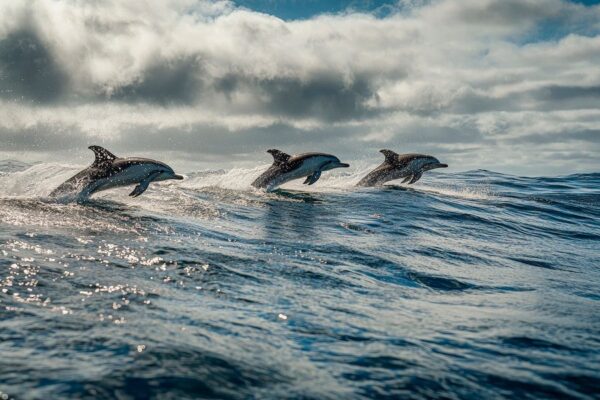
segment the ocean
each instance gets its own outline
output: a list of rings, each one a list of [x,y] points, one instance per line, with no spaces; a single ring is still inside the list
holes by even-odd
[[[480,399],[527,398],[600,399],[600,172],[556,177],[520,177],[482,170],[462,172],[427,172],[416,185],[389,185],[382,188],[357,188],[353,185],[369,170],[369,166],[329,171],[311,188],[294,182],[271,194],[252,189],[249,184],[267,166],[245,169],[187,171],[186,180],[153,184],[139,199],[128,198],[131,187],[99,193],[87,204],[53,202],[46,195],[83,166],[4,161],[0,163],[0,399],[181,399],[196,398],[253,399]]]

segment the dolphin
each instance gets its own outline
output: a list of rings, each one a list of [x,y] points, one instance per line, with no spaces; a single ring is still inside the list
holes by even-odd
[[[358,182],[357,186],[380,186],[389,181],[401,178],[404,178],[403,183],[413,184],[419,180],[424,172],[436,168],[445,168],[449,165],[440,162],[434,157],[428,155],[418,154],[398,154],[391,150],[383,149],[379,151],[385,156],[385,161],[380,165],[369,173]]]
[[[349,167],[349,164],[343,163],[335,156],[323,153],[305,153],[292,156],[276,149],[271,149],[266,151],[273,156],[274,160],[272,165],[252,183],[252,186],[265,189],[270,192],[286,182],[296,179],[306,177],[304,184],[311,185],[318,181],[322,172],[336,168]]]
[[[86,200],[94,193],[112,188],[138,184],[129,195],[135,197],[142,195],[152,181],[161,181],[173,179],[182,180],[183,176],[175,174],[172,168],[162,162],[150,159],[133,157],[129,158],[119,158],[101,146],[90,146],[89,149],[95,153],[95,159],[92,165],[78,173],[66,181],[53,191],[50,196],[55,197],[79,191],[78,200]]]

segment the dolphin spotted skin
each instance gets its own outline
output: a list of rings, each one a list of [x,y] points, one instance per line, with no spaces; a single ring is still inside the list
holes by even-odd
[[[398,154],[391,150],[385,149],[379,151],[385,155],[385,161],[359,181],[357,186],[380,186],[389,181],[404,178],[403,183],[408,182],[408,184],[412,184],[419,180],[424,172],[430,170],[437,168],[445,168],[449,165],[440,162],[434,157],[428,155],[418,154]]]
[[[151,182],[170,180],[182,180],[183,176],[175,174],[171,167],[159,161],[149,159],[133,157],[129,158],[120,158],[100,146],[90,146],[89,149],[95,153],[95,160],[91,166],[85,169],[66,181],[53,191],[50,196],[55,197],[79,191],[78,200],[87,200],[93,193],[113,188],[138,184],[129,196],[136,197],[142,194],[148,187]]]
[[[252,183],[252,186],[270,191],[274,190],[279,186],[289,181],[300,178],[306,177],[304,184],[313,185],[320,177],[322,172],[336,168],[344,168],[349,167],[349,164],[343,163],[336,157],[332,155],[323,153],[305,153],[292,156],[276,149],[271,149],[266,151],[273,156],[274,160],[272,165]]]

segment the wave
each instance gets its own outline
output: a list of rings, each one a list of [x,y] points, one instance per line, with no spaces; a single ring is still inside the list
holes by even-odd
[[[45,197],[55,188],[84,167],[53,163],[41,163],[33,165],[9,163],[0,164],[0,196],[7,197]],[[270,165],[263,165],[253,168],[240,168],[196,171],[187,173],[185,181],[174,183],[161,183],[160,186],[169,187],[175,185],[183,189],[192,190],[215,189],[222,189],[234,191],[256,191],[250,184]],[[283,184],[280,189],[293,191],[322,193],[352,190],[374,190],[355,187],[358,181],[372,169],[373,165],[361,165],[347,169],[329,171],[320,178],[318,184],[310,186],[303,185],[301,179]],[[421,181],[414,185],[409,186],[392,183],[385,186],[397,188],[404,187],[438,194],[463,198],[482,199],[488,198],[491,193],[490,189],[483,185],[475,184],[469,188],[460,183],[430,182],[426,175]],[[432,175],[438,175],[435,171]]]
[[[40,163],[29,166],[22,165],[15,171],[10,171],[10,165],[2,164],[0,167],[5,168],[3,175],[0,175],[0,196],[7,197],[25,197],[29,198],[36,197],[45,197],[55,188],[78,171],[80,167],[69,165],[53,163]]]
[[[224,397],[221,387],[236,388],[233,398],[289,396],[323,398],[345,397],[341,390],[330,396],[319,388],[339,388],[373,398],[388,381],[405,388],[398,397],[440,383],[429,371],[439,371],[455,390],[461,379],[482,398],[501,392],[520,396],[558,384],[567,389],[576,376],[582,384],[559,394],[593,392],[589,350],[597,340],[597,250],[600,239],[600,174],[581,174],[558,177],[520,177],[482,170],[452,173],[431,171],[413,186],[392,183],[382,188],[356,188],[355,183],[374,166],[356,163],[352,168],[328,171],[315,186],[305,186],[298,180],[271,194],[252,188],[250,184],[266,167],[189,171],[184,181],[157,182],[140,198],[129,198],[130,187],[99,192],[86,205],[56,202],[45,196],[84,166],[5,162],[0,164],[0,321],[7,333],[0,349],[7,360],[19,360],[32,344],[53,350],[23,361],[4,392],[25,393],[31,387],[51,398],[136,396],[140,386],[163,389],[165,396],[191,397],[204,390],[208,397]],[[307,378],[329,376],[325,384],[311,384],[315,396],[305,390]],[[523,375],[523,359],[534,382],[515,390]],[[484,375],[472,365],[497,365],[500,356],[502,367]],[[86,377],[79,374],[91,365],[99,366]],[[50,330],[66,340],[57,341],[47,335]],[[136,375],[136,385],[121,380]],[[55,374],[57,361],[66,367]],[[240,387],[240,376],[250,385]],[[47,386],[48,378],[61,384]]]
[[[177,205],[190,210],[203,201],[205,205],[212,200],[249,204],[274,199],[290,201],[312,201],[315,195],[353,193],[366,195],[383,191],[401,191],[435,198],[461,201],[490,202],[518,207],[520,201],[574,208],[576,212],[584,212],[581,207],[591,207],[591,214],[596,215],[600,199],[596,186],[600,186],[600,173],[575,174],[557,177],[521,177],[484,170],[476,170],[454,173],[432,171],[426,174],[414,185],[401,184],[397,181],[391,182],[380,188],[359,188],[354,185],[376,165],[357,163],[350,168],[327,171],[316,185],[308,186],[297,180],[283,185],[274,194],[255,189],[250,185],[269,165],[261,165],[253,168],[211,169],[188,172],[184,181],[155,183],[141,199],[132,199],[127,196],[131,188],[114,189],[96,194],[94,199],[111,200],[148,207],[155,211],[176,212]],[[51,191],[84,167],[54,163],[44,163],[28,164],[16,161],[5,161],[0,164],[0,198],[36,199],[50,201],[47,197]],[[76,196],[69,196],[59,199],[63,203],[74,201]],[[215,214],[214,210],[206,213]]]

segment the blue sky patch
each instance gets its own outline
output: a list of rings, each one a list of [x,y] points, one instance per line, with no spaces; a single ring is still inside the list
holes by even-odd
[[[240,6],[256,11],[276,16],[286,20],[307,19],[320,14],[327,13],[339,13],[349,10],[353,10],[363,12],[371,12],[383,16],[387,14],[396,1],[382,0],[354,0],[350,1],[336,0],[239,0],[234,2]]]
[[[381,17],[388,15],[394,6],[398,5],[398,1],[382,0],[279,0],[236,0],[234,4],[256,11],[276,16],[285,20],[307,19],[320,14],[329,13],[334,14],[352,10],[360,12],[369,12]],[[600,0],[572,0],[573,3],[588,5],[600,4]]]

